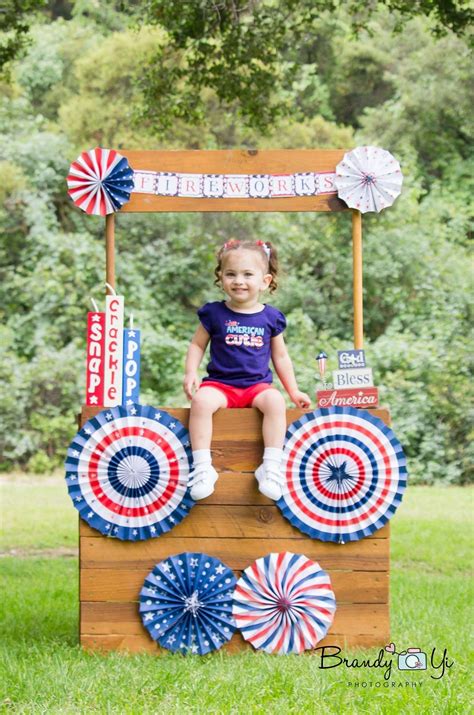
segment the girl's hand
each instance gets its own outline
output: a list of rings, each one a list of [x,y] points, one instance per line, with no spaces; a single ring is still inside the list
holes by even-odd
[[[311,400],[309,396],[305,393],[298,390],[291,393],[290,398],[295,405],[300,408],[309,408],[311,405]]]
[[[197,373],[187,373],[184,378],[183,385],[183,389],[185,393],[188,400],[191,401],[193,396],[193,393],[197,390],[199,386],[199,382],[198,378]]]

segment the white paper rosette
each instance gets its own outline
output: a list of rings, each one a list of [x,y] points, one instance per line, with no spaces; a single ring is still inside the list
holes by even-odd
[[[345,202],[350,208],[358,209],[361,213],[372,212],[379,212],[392,204],[401,192],[403,177],[398,161],[387,151],[378,147],[370,146],[362,146],[348,152],[337,166],[335,182],[339,198]]]

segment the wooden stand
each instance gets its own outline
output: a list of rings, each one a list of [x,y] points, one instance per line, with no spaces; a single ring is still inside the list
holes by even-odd
[[[260,462],[263,450],[261,435],[261,415],[257,409],[222,409],[215,416],[212,448],[214,464],[220,475],[213,495],[195,506],[184,520],[166,535],[143,542],[124,542],[103,536],[80,521],[80,641],[89,650],[115,650],[158,653],[162,652],[141,624],[137,602],[145,577],[159,561],[171,555],[187,551],[200,551],[219,558],[238,574],[256,559],[271,552],[286,550],[303,554],[319,563],[330,575],[337,602],[335,619],[327,637],[320,644],[356,647],[383,646],[390,641],[389,616],[389,526],[384,527],[369,538],[343,545],[313,540],[290,525],[273,502],[259,493],[253,473]],[[225,648],[228,652],[251,648],[237,632]],[[189,409],[165,408],[168,412],[188,426]],[[288,424],[303,415],[303,410],[291,409],[286,411]],[[101,408],[83,407],[81,425]],[[371,411],[388,425],[390,417],[387,409]]]

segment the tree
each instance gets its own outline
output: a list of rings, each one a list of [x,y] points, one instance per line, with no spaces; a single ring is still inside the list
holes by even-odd
[[[4,0],[0,13],[0,71],[9,62],[15,59],[27,44],[29,39],[28,35],[30,26],[30,21],[27,16],[31,13],[45,7],[48,0]]]
[[[272,0],[203,0],[182,2],[177,13],[175,0],[150,0],[143,21],[157,23],[168,32],[169,41],[158,48],[155,56],[146,69],[143,85],[146,99],[143,115],[154,118],[157,131],[165,129],[178,117],[199,122],[203,114],[202,91],[212,87],[223,106],[234,105],[249,124],[263,131],[279,117],[294,110],[294,83],[300,78],[301,62],[298,50],[317,31],[322,20],[344,12],[355,31],[368,27],[376,11],[383,6],[395,14],[395,29],[400,29],[407,20],[420,15],[429,18],[434,32],[445,33],[449,30],[463,36],[474,17],[474,12],[465,0],[382,0],[370,4],[363,0]]]

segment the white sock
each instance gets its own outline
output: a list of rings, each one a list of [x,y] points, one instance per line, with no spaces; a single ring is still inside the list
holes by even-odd
[[[263,464],[265,469],[278,472],[283,458],[283,450],[280,448],[265,447],[263,455]]]
[[[193,465],[195,469],[199,465],[211,465],[212,463],[211,453],[210,449],[200,449],[192,452],[193,460]]]

